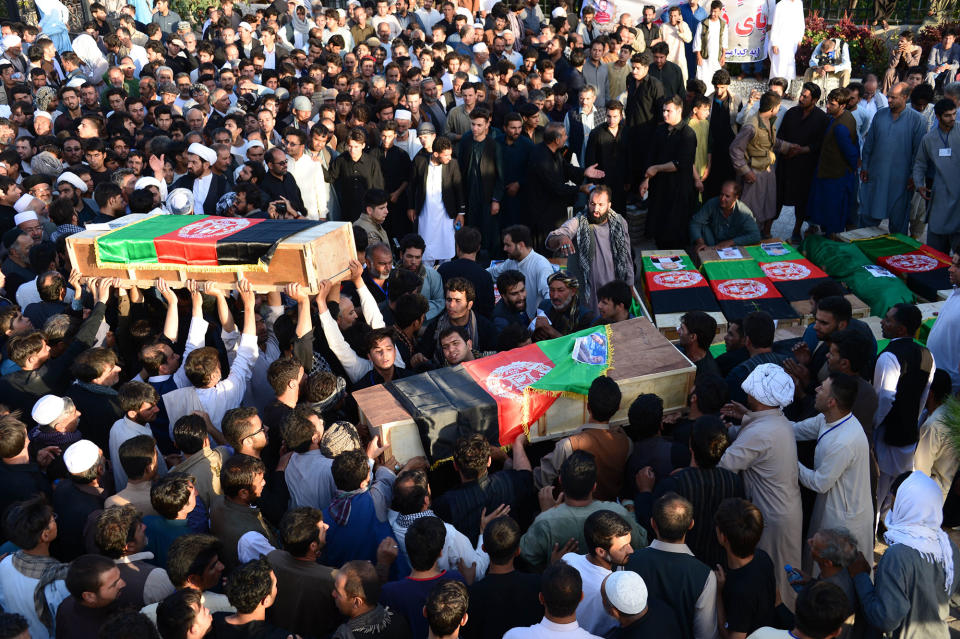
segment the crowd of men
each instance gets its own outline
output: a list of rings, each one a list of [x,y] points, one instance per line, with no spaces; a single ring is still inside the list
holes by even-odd
[[[826,639],[837,636],[945,637],[960,553],[944,530],[960,523],[953,397],[960,387],[960,134],[955,129],[960,49],[948,31],[923,66],[911,32],[903,32],[885,75],[852,82],[848,42],[819,42],[796,96],[790,94],[803,17],[801,0],[780,0],[770,27],[770,81],[744,101],[733,92],[723,2],[691,2],[634,17],[601,0],[577,10],[564,0],[546,16],[537,2],[350,0],[343,9],[279,0],[261,10],[223,0],[195,24],[163,0],[95,3],[82,33],[70,39],[68,10],[57,0],[40,0],[41,28],[0,23],[0,521],[0,639],[358,637],[634,637]],[[583,427],[557,442],[494,442],[477,433],[457,439],[450,460],[397,459],[360,419],[353,391],[633,317],[637,210],[646,211],[645,233],[661,248],[699,250],[760,242],[784,206],[794,207],[796,237],[884,222],[950,254],[952,292],[923,347],[915,341],[922,314],[913,304],[884,309],[882,351],[835,281],[810,291],[815,318],[800,340],[774,342],[775,321],[761,310],[729,322],[724,355],[711,355],[717,321],[694,308],[680,318],[678,347],[698,369],[684,412],[667,416],[657,395],[627,396],[605,375],[592,382]],[[295,284],[258,296],[243,277],[232,290],[199,280],[140,288],[71,271],[66,237],[131,213],[351,221],[358,253],[343,283],[322,282],[315,296]],[[762,74],[764,63],[738,70]],[[885,550],[874,568],[876,540]]]

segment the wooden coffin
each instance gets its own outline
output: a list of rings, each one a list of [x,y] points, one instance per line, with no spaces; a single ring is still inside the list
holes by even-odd
[[[696,367],[665,338],[650,321],[643,317],[612,325],[615,340],[618,335],[625,341],[616,347],[614,365],[608,371],[608,376],[617,382],[622,392],[621,408],[611,421],[625,424],[630,403],[641,393],[654,393],[663,398],[665,412],[674,412],[684,407],[695,377]],[[381,444],[389,448],[387,456],[392,454],[401,464],[415,456],[426,455],[415,420],[387,389],[379,385],[352,393],[360,409],[360,421],[381,438]],[[559,397],[538,421],[530,425],[530,441],[556,440],[573,432],[587,420],[586,396],[565,395]]]
[[[286,238],[278,246],[266,271],[249,270],[242,273],[257,293],[281,290],[287,283],[299,283],[313,293],[317,292],[319,282],[325,279],[339,281],[349,277],[349,261],[357,258],[352,226],[349,222],[324,222]],[[130,214],[110,223],[110,229],[87,230],[67,237],[67,249],[72,268],[77,269],[84,278],[99,277],[118,277],[122,286],[134,285],[143,288],[154,286],[156,278],[163,277],[173,288],[182,287],[189,279],[221,283],[226,287],[232,287],[241,273],[201,269],[191,270],[190,266],[165,265],[161,267],[154,265],[133,265],[129,268],[106,267],[98,265],[95,252],[95,238],[112,230],[147,218],[145,214]]]
[[[868,305],[853,294],[848,294],[844,297],[850,302],[852,310],[852,317],[860,319],[868,317],[871,311]],[[805,325],[813,321],[812,304],[809,300],[800,300],[802,301],[791,302],[791,305],[801,317],[801,322]]]

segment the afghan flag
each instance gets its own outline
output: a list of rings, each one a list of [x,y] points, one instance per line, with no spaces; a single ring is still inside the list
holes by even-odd
[[[159,265],[202,267],[227,267],[268,265],[279,241],[321,222],[308,220],[278,220],[208,216],[155,215],[97,237],[95,246],[98,265],[108,266]]]
[[[645,318],[637,318],[613,324],[588,328],[570,335],[537,343],[484,358],[396,380],[385,385],[417,423],[424,449],[434,461],[450,457],[458,437],[479,431],[492,442],[508,445],[538,422],[561,395],[578,398],[584,402],[584,420],[586,396],[594,379],[605,374],[616,381],[691,368],[690,362]],[[626,399],[620,409],[626,410]]]
[[[780,293],[789,301],[799,301],[809,299],[811,289],[820,283],[830,279],[827,274],[808,260],[803,258],[798,259],[764,262],[759,264],[760,268],[771,281]]]
[[[904,279],[908,288],[925,299],[936,300],[938,291],[951,288],[948,271],[951,263],[950,258],[945,254],[902,234],[892,234],[864,240],[858,240],[854,243],[868,258]]]
[[[759,263],[763,263],[781,261],[793,261],[803,259],[803,255],[790,245],[783,242],[778,241],[776,242],[769,242],[745,247],[747,254]]]
[[[740,319],[754,311],[765,311],[775,319],[795,318],[799,316],[789,303],[777,289],[758,263],[751,259],[738,260],[716,261],[703,264],[703,268],[709,279],[722,311],[728,320]]]
[[[642,258],[646,293],[653,313],[658,314],[676,313],[696,309],[708,312],[719,311],[719,306],[706,280],[696,268],[687,254],[679,254],[674,256],[646,256]]]

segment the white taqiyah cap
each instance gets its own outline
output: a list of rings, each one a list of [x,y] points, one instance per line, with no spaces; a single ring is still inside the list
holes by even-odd
[[[24,193],[14,204],[14,209],[21,215],[25,215],[26,217],[18,221],[15,215],[15,225],[33,219],[37,219],[36,213],[31,212],[27,212],[27,210],[35,198],[28,193]],[[32,214],[32,218],[28,217]]]
[[[647,606],[648,592],[643,578],[635,572],[626,570],[611,573],[603,582],[604,591],[612,606],[625,615],[635,615],[641,613]]]
[[[400,109],[395,112],[394,118],[397,120],[412,120],[412,113],[408,110]]]
[[[65,401],[59,396],[49,394],[41,397],[34,405],[31,412],[31,416],[34,422],[41,426],[50,424],[57,420],[64,412],[66,405]]]
[[[67,448],[63,455],[64,463],[69,473],[76,475],[87,471],[100,461],[101,455],[99,447],[89,440],[79,440]]]

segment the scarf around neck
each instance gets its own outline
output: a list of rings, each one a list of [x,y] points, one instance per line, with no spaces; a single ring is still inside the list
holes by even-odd
[[[33,592],[33,600],[36,614],[45,627],[53,631],[53,615],[50,609],[45,593],[45,588],[56,581],[65,579],[70,564],[62,563],[52,557],[31,555],[21,550],[16,552],[12,558],[13,567],[21,574],[28,578],[39,580]]]
[[[341,526],[347,526],[351,512],[352,502],[354,498],[367,492],[367,487],[363,487],[352,491],[339,491],[330,504],[330,511],[336,523]]]
[[[575,240],[578,263],[583,275],[583,299],[588,300],[592,299],[591,273],[596,256],[596,237],[593,225],[586,214],[581,213],[577,215],[578,223],[578,228]],[[608,213],[607,218],[615,278],[624,282],[629,282],[629,269],[633,269],[629,253],[629,242],[624,233],[626,224],[622,217],[611,209]]]
[[[931,562],[942,568],[945,573],[945,588],[947,593],[951,593],[954,579],[953,550],[948,535],[941,529],[942,519],[942,494],[938,485],[929,477],[921,471],[914,471],[901,485],[897,492],[893,508],[884,519],[887,529],[884,536],[887,544],[891,545],[899,543],[910,547],[917,551],[925,561]]]

